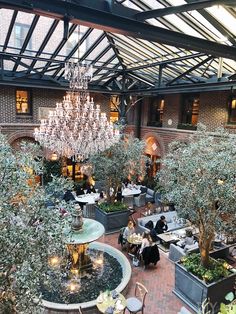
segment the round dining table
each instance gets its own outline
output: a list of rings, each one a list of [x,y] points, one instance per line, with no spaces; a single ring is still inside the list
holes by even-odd
[[[98,201],[100,197],[100,194],[98,193],[89,193],[91,194],[86,194],[77,196],[76,195],[75,200],[81,203],[88,204],[86,203],[90,204],[94,204],[97,200]]]
[[[137,187],[138,188],[134,187],[132,188],[124,188],[122,192],[122,196],[124,197],[125,196],[129,196],[133,195],[134,196],[138,196],[141,192],[141,190]]]
[[[112,314],[119,314],[123,313],[126,306],[127,305],[125,297],[120,293],[117,293],[117,295],[114,299],[112,296],[112,292],[106,293],[108,292],[103,292],[98,296],[97,301],[97,305],[96,303],[98,310],[102,313],[109,313],[109,308],[110,309]]]

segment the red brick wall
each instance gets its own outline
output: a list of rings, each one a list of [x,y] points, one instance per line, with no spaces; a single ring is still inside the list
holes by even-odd
[[[65,91],[46,89],[32,89],[32,102],[33,108],[31,116],[20,116],[16,114],[15,95],[15,87],[0,86],[0,125],[2,133],[7,134],[10,142],[20,137],[33,137],[33,133],[34,129],[39,123],[38,119],[38,115],[39,107],[55,107],[57,102],[62,102],[63,97],[66,93]],[[99,103],[101,106],[101,111],[106,112],[109,118],[109,97],[104,97],[103,95],[95,94],[91,94],[94,98],[95,103]]]
[[[180,117],[181,103],[181,94],[172,94],[164,96],[165,102],[163,117],[163,128],[147,127],[147,116],[148,114],[147,105],[144,100],[144,105],[143,114],[147,115],[142,117],[141,138],[146,139],[153,136],[159,142],[159,146],[162,147],[162,155],[168,150],[168,144],[174,140],[181,140],[186,141],[188,138],[194,131],[183,130],[177,129]],[[228,112],[227,108],[228,100],[230,95],[230,91],[216,91],[212,92],[205,92],[200,94],[200,102],[198,122],[202,123],[206,125],[209,131],[214,131],[217,127],[222,126],[228,127],[231,133],[236,133],[236,128],[232,126],[227,126]],[[130,124],[126,129],[128,133],[134,131],[134,127]],[[173,120],[171,126],[167,123],[169,119]]]

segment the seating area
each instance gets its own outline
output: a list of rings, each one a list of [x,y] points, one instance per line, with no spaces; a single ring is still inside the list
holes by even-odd
[[[236,156],[236,0],[125,0],[73,1],[0,0],[0,231],[1,247],[0,272],[0,313],[45,314],[201,314],[225,314],[235,300],[236,266],[235,168]]]
[[[168,231],[179,229],[185,226],[186,222],[184,220],[180,219],[178,219],[177,212],[175,211],[168,211],[170,212],[165,212],[148,216],[139,218],[137,220],[137,224],[138,232],[140,233],[147,232],[150,230],[144,226],[149,220],[153,221],[155,227],[156,222],[160,219],[160,218],[163,214],[166,218],[167,225],[168,227]]]

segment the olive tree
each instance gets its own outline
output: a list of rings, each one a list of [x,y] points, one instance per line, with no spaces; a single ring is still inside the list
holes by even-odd
[[[36,145],[23,145],[20,151],[14,152],[3,135],[0,133],[0,243],[0,313],[37,313],[37,304],[40,304],[41,293],[40,288],[43,283],[47,282],[48,276],[48,262],[50,258],[55,255],[63,255],[65,248],[62,239],[63,229],[66,223],[65,219],[61,217],[59,210],[60,206],[60,202],[57,198],[58,194],[62,193],[64,189],[70,188],[71,183],[61,178],[55,178],[47,187],[47,191],[34,180],[36,174],[42,173],[42,163],[37,157]],[[49,208],[46,205],[49,200],[56,205]]]
[[[179,215],[190,220],[195,226],[199,228],[199,246],[201,257],[201,262],[204,267],[209,267],[209,252],[216,233],[235,233],[236,217],[236,136],[229,133],[223,129],[219,129],[212,133],[207,132],[205,126],[200,125],[197,132],[191,136],[187,143],[173,142],[170,144],[168,153],[162,162],[162,168],[157,178],[165,188],[165,197],[170,201],[175,203]]]
[[[96,180],[104,180],[106,185],[106,192],[108,199],[108,203],[113,203],[117,192],[119,187],[124,179],[125,179],[129,176],[131,180],[136,178],[145,174],[146,164],[147,158],[144,154],[145,146],[145,142],[131,136],[125,136],[124,138],[119,140],[119,142],[112,146],[108,149],[102,152],[91,157],[90,161],[93,167]]]

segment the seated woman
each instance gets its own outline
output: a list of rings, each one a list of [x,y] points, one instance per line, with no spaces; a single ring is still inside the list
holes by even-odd
[[[133,221],[129,221],[127,226],[124,231],[123,235],[123,239],[127,241],[128,237],[133,234],[135,233],[135,227]]]
[[[183,250],[188,250],[192,245],[196,243],[196,240],[195,240],[191,230],[189,229],[187,229],[186,232],[186,237],[177,242],[177,245],[183,248],[185,249]]]
[[[143,235],[143,237],[140,250],[139,249],[139,254],[141,255],[144,249],[147,247],[151,246],[151,240],[149,232],[144,232]]]

